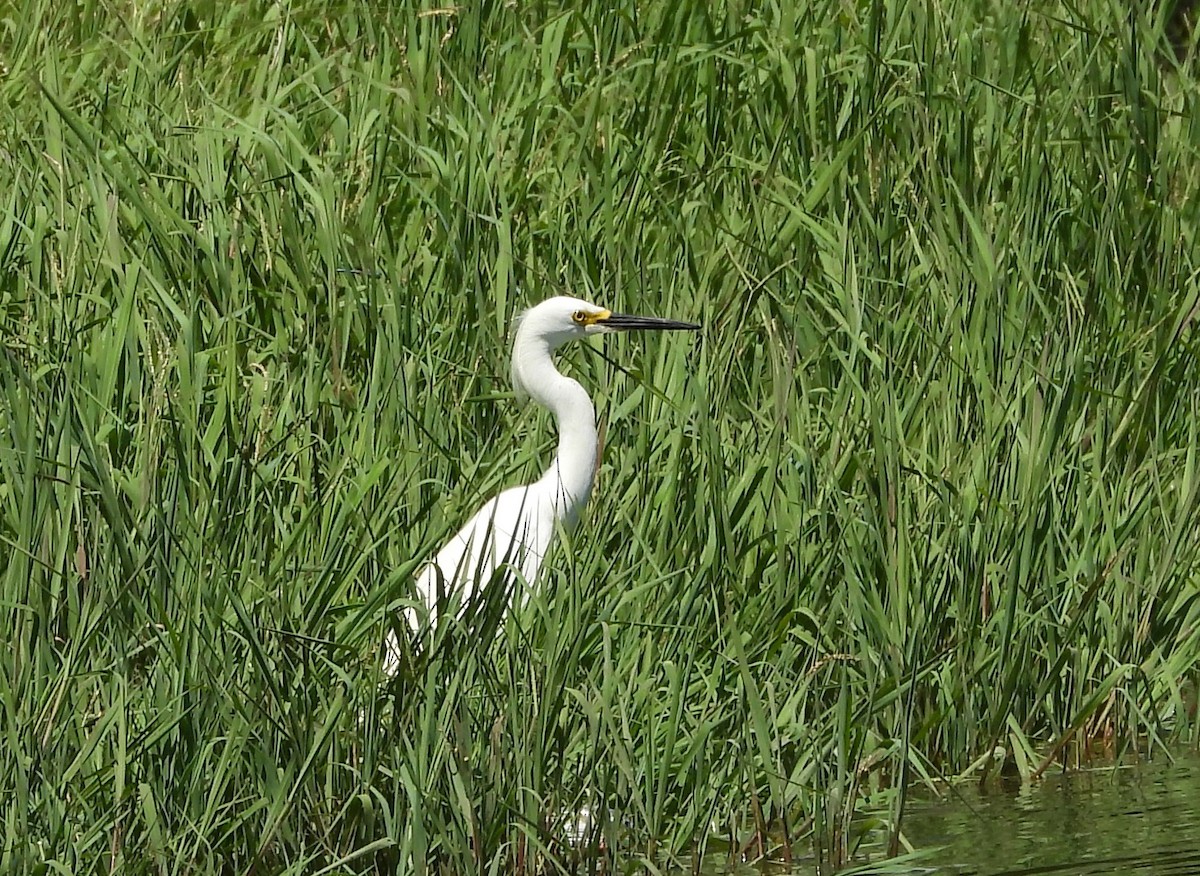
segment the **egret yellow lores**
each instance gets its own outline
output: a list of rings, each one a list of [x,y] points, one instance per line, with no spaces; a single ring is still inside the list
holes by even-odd
[[[517,323],[511,363],[512,382],[518,394],[527,396],[552,412],[558,428],[558,452],[542,476],[533,483],[509,488],[485,503],[457,534],[417,573],[416,592],[432,624],[437,622],[439,594],[446,594],[451,604],[464,604],[478,587],[487,585],[500,568],[516,571],[526,583],[534,583],[557,526],[572,527],[589,497],[598,463],[598,439],[594,407],[586,390],[576,381],[558,372],[551,354],[564,344],[596,334],[626,331],[700,330],[699,324],[617,313],[583,300],[564,296],[551,298],[524,312]],[[394,630],[388,638],[383,669],[391,676],[399,669],[401,649]],[[405,611],[407,622],[415,629],[419,624],[418,610]]]

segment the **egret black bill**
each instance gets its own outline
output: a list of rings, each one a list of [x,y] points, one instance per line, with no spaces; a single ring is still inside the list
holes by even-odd
[[[611,313],[597,322],[607,329],[615,331],[644,330],[677,330],[700,331],[701,325],[692,323],[655,317],[648,317],[617,313]]]

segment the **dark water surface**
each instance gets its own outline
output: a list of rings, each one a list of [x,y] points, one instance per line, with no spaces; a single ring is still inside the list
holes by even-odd
[[[1165,757],[1131,766],[1047,776],[1043,781],[1008,792],[964,787],[940,801],[914,802],[905,820],[905,835],[919,849],[941,848],[906,872],[946,876],[1002,876],[1134,874],[1149,876],[1200,876],[1200,755],[1192,751],[1178,754],[1172,764]]]
[[[960,784],[940,798],[911,797],[904,822],[904,836],[915,849],[915,858],[888,860],[885,855],[886,832],[873,831],[857,848],[857,856],[844,873],[878,876],[1110,876],[1200,876],[1200,752],[1189,750],[1130,765],[1047,774],[1041,781],[1005,789],[995,786],[982,790],[975,784]],[[740,864],[726,852],[710,852],[700,869],[701,873],[749,876],[824,876],[808,849],[796,849],[801,858],[790,865],[775,863]]]

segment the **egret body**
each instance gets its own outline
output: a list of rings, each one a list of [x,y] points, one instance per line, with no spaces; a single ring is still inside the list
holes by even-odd
[[[507,564],[527,583],[534,582],[557,526],[572,527],[589,497],[598,463],[598,441],[594,408],[588,393],[578,382],[558,372],[551,354],[565,343],[594,334],[634,330],[697,330],[701,327],[693,323],[615,313],[585,301],[566,296],[549,299],[526,311],[518,321],[512,355],[512,379],[515,389],[551,411],[558,428],[558,452],[542,476],[533,483],[509,488],[485,503],[466,524],[417,574],[416,591],[432,623],[436,623],[439,593],[447,594],[464,604],[478,587],[491,581],[496,570]],[[393,631],[388,638],[384,668],[392,676],[400,666],[400,645]],[[418,627],[417,611],[404,612],[411,627]]]

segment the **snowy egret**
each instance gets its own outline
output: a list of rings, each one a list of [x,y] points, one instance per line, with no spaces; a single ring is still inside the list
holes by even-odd
[[[465,604],[477,587],[487,585],[502,566],[517,572],[526,584],[534,582],[557,526],[572,527],[589,497],[598,464],[598,441],[594,407],[587,392],[578,382],[558,372],[551,354],[565,343],[595,334],[636,330],[700,330],[700,325],[673,320],[620,314],[579,299],[564,296],[551,298],[529,309],[518,320],[512,354],[512,380],[518,395],[527,396],[551,411],[556,420],[559,436],[557,454],[543,475],[535,483],[509,488],[485,503],[467,523],[417,574],[416,591],[433,625],[437,620],[439,592]],[[395,631],[388,635],[384,668],[389,676],[399,670],[401,651]],[[418,613],[411,608],[404,612],[410,627],[418,628]]]

